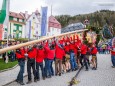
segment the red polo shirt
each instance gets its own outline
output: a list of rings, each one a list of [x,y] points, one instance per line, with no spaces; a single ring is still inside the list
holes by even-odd
[[[86,54],[87,52],[87,46],[84,44],[82,44],[81,49],[81,54]]]
[[[114,51],[111,51],[111,55],[115,55],[115,52],[114,53],[115,50],[115,45],[114,47],[113,45],[112,50],[114,50]]]
[[[43,62],[45,55],[45,50],[43,49],[38,49],[37,51],[36,62],[40,63]]]

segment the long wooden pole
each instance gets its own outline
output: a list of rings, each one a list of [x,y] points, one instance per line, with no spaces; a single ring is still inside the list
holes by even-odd
[[[40,42],[46,40],[51,39],[55,37],[59,37],[67,35],[76,33],[81,32],[87,31],[87,29],[82,29],[84,30],[78,30],[74,31],[61,34],[54,36],[53,36],[42,38],[41,39],[28,42],[19,44],[17,45],[11,46],[6,48],[0,49],[0,54],[1,54],[10,50],[13,50],[26,46]]]

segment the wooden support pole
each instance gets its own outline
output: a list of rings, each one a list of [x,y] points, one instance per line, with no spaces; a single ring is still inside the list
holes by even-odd
[[[54,36],[46,37],[41,39],[28,42],[19,44],[17,45],[11,46],[6,48],[0,49],[0,54],[1,54],[10,50],[14,50],[22,47],[31,45],[45,40],[51,39],[55,37],[67,36],[65,35],[67,35],[76,33],[81,32],[87,31],[87,29],[81,29],[83,30],[78,30],[74,31],[61,34]]]

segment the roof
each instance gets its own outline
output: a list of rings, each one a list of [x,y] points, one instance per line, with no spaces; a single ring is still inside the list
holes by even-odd
[[[15,18],[24,19],[24,18],[20,13],[10,12],[9,15]]]
[[[49,22],[54,22],[52,23],[60,24],[55,17],[51,15],[49,18]]]
[[[85,28],[83,24],[79,22],[80,23],[77,23],[71,24],[61,30],[62,33],[69,32],[77,30],[84,29]]]
[[[49,22],[47,23],[49,23],[49,27],[52,27],[61,29],[61,25],[54,16],[50,16],[49,18]]]

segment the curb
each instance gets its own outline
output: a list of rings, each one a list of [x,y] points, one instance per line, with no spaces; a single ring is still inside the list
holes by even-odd
[[[14,66],[14,67],[6,69],[0,71],[0,73],[11,70],[17,67],[18,65],[18,64]]]
[[[16,81],[16,79],[3,85],[1,86],[6,86]],[[28,76],[26,75],[25,75],[24,78]]]

